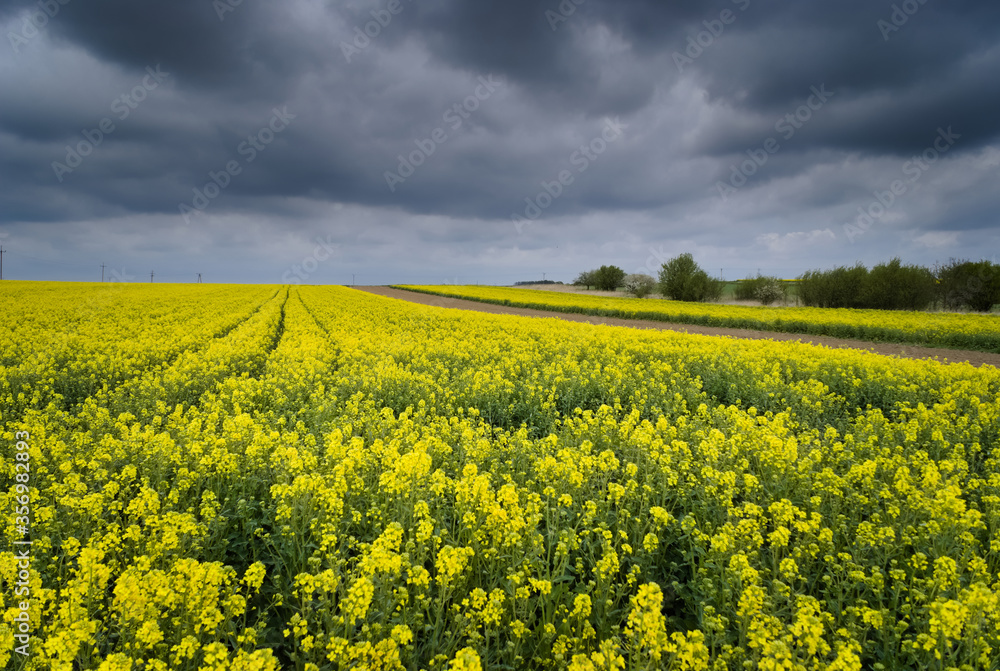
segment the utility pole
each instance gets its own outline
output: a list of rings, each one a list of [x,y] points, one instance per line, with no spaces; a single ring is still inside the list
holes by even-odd
[[[197,279],[197,283],[202,283],[202,274],[200,273],[198,273]]]
[[[154,275],[153,271],[151,271],[150,278],[150,282],[153,283],[153,279]]]
[[[355,280],[356,274],[353,274],[352,272],[352,287],[355,286]]]
[[[546,279],[546,273],[543,272],[543,283]]]
[[[105,264],[102,263],[101,265],[102,273],[102,277],[101,281],[103,284],[104,280],[104,274]]]
[[[0,280],[2,280],[3,279],[2,274],[2,258],[4,251],[2,245],[0,245]]]

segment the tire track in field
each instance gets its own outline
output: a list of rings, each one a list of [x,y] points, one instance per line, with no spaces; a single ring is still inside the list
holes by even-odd
[[[920,346],[907,344],[875,343],[868,341],[802,334],[721,327],[714,327],[647,320],[603,317],[573,313],[504,306],[463,299],[419,293],[382,286],[359,286],[354,289],[381,296],[431,306],[489,313],[544,318],[555,318],[569,321],[644,329],[677,331],[685,333],[715,336],[725,336],[755,340],[794,341],[836,348],[847,348],[864,350],[882,355],[916,359],[933,359],[949,363],[967,362],[975,366],[989,365],[1000,368],[1000,354],[975,351]]]
[[[250,320],[268,303],[278,295],[280,288],[259,303],[247,316],[224,326],[220,330],[207,334],[203,341],[196,342],[161,359],[150,361],[132,374],[119,379],[103,378],[97,379],[89,390],[76,390],[71,388],[72,378],[67,378],[63,375],[79,356],[74,356],[56,364],[57,368],[53,384],[47,390],[43,390],[43,402],[37,409],[42,410],[49,403],[55,403],[55,408],[75,415],[83,404],[101,392],[108,397],[116,393],[131,381],[153,374],[159,374],[171,367],[186,354],[207,350],[214,342],[223,340],[233,331]],[[27,404],[21,406],[16,403],[11,407],[0,407],[0,414],[5,422],[20,421],[33,405]],[[37,384],[37,380],[26,381],[19,379],[14,383],[9,383],[10,375],[17,374],[17,369],[9,367],[5,373],[8,383],[8,394],[15,398],[20,391],[15,389],[15,385]],[[113,347],[119,347],[124,343],[129,342],[127,338],[114,343]]]
[[[151,375],[161,375],[172,367],[186,355],[206,352],[216,341],[222,341],[238,328],[253,319],[264,307],[278,296],[280,289],[276,289],[274,293],[262,301],[245,317],[225,326],[201,342],[197,342],[186,349],[182,349],[158,362],[151,364],[134,376],[123,379],[99,391],[104,391],[109,399],[131,381]],[[94,397],[97,392],[93,392],[68,403],[66,409],[75,414],[79,407],[89,399]]]
[[[281,304],[279,318],[273,335],[270,343],[266,349],[267,358],[277,348],[284,334],[285,330],[286,307],[290,298],[290,288],[286,288],[284,297]]]
[[[210,339],[205,342],[206,346],[211,344],[212,340],[220,340],[225,338],[232,332],[245,323],[249,321],[260,312],[262,308],[277,296],[280,291],[280,288],[267,298],[262,301],[255,307],[253,311],[244,318],[233,323],[227,326],[221,330]],[[287,292],[286,297],[287,300]]]
[[[161,392],[167,392],[166,399],[160,398],[172,406],[179,403],[191,407],[201,405],[205,393],[213,391],[224,380],[246,374],[251,377],[258,377],[266,362],[272,344],[280,337],[283,327],[284,306],[288,296],[279,299],[280,287],[268,298],[256,306],[251,314],[238,322],[236,326],[227,330],[224,336],[210,338],[201,346],[185,350],[171,360],[169,365],[148,370],[143,374],[111,389],[101,398],[95,398],[96,403],[107,407],[114,413],[131,412],[141,421],[148,421],[150,401],[147,393],[159,386]],[[254,362],[251,356],[242,360],[236,355],[209,356],[216,346],[226,346],[238,349],[239,345],[228,345],[227,340],[235,338],[240,328],[267,316],[261,314],[266,307],[281,300],[279,316],[272,332],[260,338],[259,347],[243,351],[260,352],[264,353],[260,362]],[[196,376],[181,372],[181,376],[190,378],[184,385],[178,385],[177,378],[172,376],[191,362],[202,367]],[[225,370],[229,372],[208,382],[201,378],[202,374],[210,377]]]

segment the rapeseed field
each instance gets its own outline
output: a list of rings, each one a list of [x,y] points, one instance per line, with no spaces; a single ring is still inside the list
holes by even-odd
[[[749,341],[452,311],[410,304],[337,287],[110,285],[58,285],[4,282],[0,325],[3,543],[0,547],[0,665],[13,669],[185,670],[510,669],[632,670],[645,669],[997,669],[1000,656],[1000,373],[993,367],[899,359],[795,343]]]

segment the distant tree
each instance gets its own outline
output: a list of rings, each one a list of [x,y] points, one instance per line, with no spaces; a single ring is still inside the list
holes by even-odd
[[[644,274],[631,274],[626,276],[623,281],[623,285],[626,291],[638,298],[643,298],[652,293],[656,288],[656,280],[651,276]]]
[[[1000,301],[1000,266],[985,260],[976,262],[951,259],[948,265],[936,268],[935,274],[939,296],[945,308],[949,309],[966,308],[976,311],[987,312]]]
[[[613,291],[622,286],[625,276],[625,271],[615,265],[603,265],[595,273],[595,284],[598,289],[605,291]]]
[[[694,260],[691,254],[685,253],[663,264],[659,273],[659,280],[660,292],[665,296],[674,300],[691,301],[701,301],[716,300],[721,297],[723,282],[709,276]]]
[[[869,271],[866,281],[860,289],[860,298],[859,302],[862,307],[873,309],[924,310],[934,301],[936,283],[933,274],[927,268],[914,265],[904,265],[897,256],[886,263],[878,264]]]
[[[869,272],[863,264],[858,263],[852,267],[841,266],[830,270],[822,271],[816,270],[804,272],[799,278],[799,295],[804,305],[808,306],[834,308],[864,308],[861,295],[862,288],[867,286]]]
[[[578,286],[582,286],[587,289],[597,284],[596,270],[588,270],[580,273],[578,277],[574,280],[573,285]]]

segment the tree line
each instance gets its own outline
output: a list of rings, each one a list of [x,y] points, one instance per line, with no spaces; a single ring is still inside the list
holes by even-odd
[[[802,305],[818,307],[901,310],[922,310],[934,307],[950,310],[988,311],[1000,301],[1000,265],[988,261],[950,260],[946,265],[937,265],[932,269],[902,262],[898,257],[869,268],[859,263],[851,267],[842,266],[827,270],[811,270],[799,276],[795,282]],[[715,301],[721,298],[726,282],[711,276],[696,263],[690,253],[684,253],[663,264],[656,279],[647,274],[627,274],[618,266],[608,265],[580,273],[573,285],[608,291],[624,288],[628,293],[641,298],[657,292],[669,299],[687,301]],[[789,283],[772,276],[759,275],[737,282],[734,296],[739,300],[757,300],[766,306],[787,297]]]
[[[952,260],[945,265],[937,265],[932,269],[917,265],[904,265],[898,257],[887,262],[876,265],[870,269],[859,263],[851,267],[842,266],[826,271],[809,271],[800,276],[798,286],[800,300],[806,305],[821,307],[910,310],[922,310],[934,306],[949,310],[989,311],[994,305],[1000,303],[1000,265],[987,261]]]

